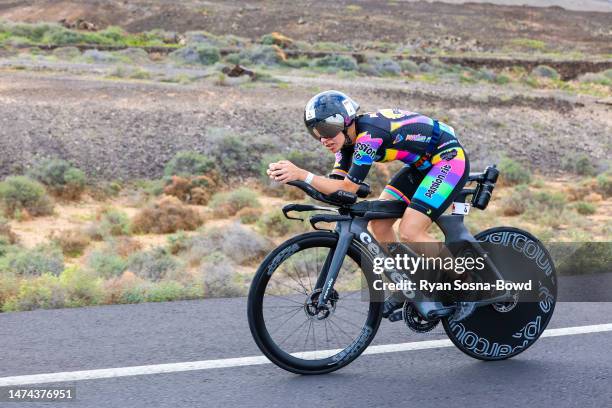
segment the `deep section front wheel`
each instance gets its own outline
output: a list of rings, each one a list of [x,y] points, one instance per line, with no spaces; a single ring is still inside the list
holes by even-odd
[[[302,374],[322,374],[336,370],[348,364],[360,355],[373,339],[381,321],[382,305],[372,287],[373,274],[371,268],[366,267],[369,258],[354,241],[350,246],[327,304],[323,309],[317,306],[320,289],[316,288],[317,279],[328,257],[334,250],[338,241],[337,234],[330,232],[311,232],[289,239],[267,256],[259,268],[252,282],[248,299],[248,319],[251,332],[259,348],[275,365],[292,372]]]
[[[481,232],[474,237],[479,241],[504,246],[513,251],[513,260],[512,265],[502,262],[495,262],[495,250],[488,254],[504,276],[504,267],[519,268],[529,273],[529,277],[538,290],[539,302],[515,302],[499,303],[480,307],[468,318],[460,322],[455,322],[451,318],[443,319],[443,326],[450,339],[460,350],[474,358],[485,360],[500,360],[512,357],[524,351],[536,341],[548,325],[553,313],[557,296],[557,281],[555,267],[549,253],[540,241],[528,232],[513,227],[496,227]]]

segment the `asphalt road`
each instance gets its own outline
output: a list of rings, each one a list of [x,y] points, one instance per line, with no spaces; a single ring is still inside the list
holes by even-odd
[[[367,407],[400,406],[437,407],[446,405],[480,407],[490,406],[517,407],[521,406],[590,407],[612,406],[612,330],[600,332],[542,338],[526,352],[508,361],[488,363],[472,359],[453,347],[433,348],[362,356],[350,365],[332,374],[314,377],[300,376],[288,373],[271,364],[264,364],[65,382],[52,385],[76,385],[77,401],[65,403],[27,403],[27,407],[63,406],[68,407],[287,407],[312,405],[331,407]],[[221,359],[261,355],[251,337],[245,315],[246,299],[214,299],[153,304],[127,305],[0,314],[0,380],[16,376]],[[559,303],[548,329],[612,323],[612,303]],[[401,322],[391,323],[384,320],[373,345],[435,340],[446,338],[441,328],[424,335],[412,334]],[[0,403],[1,407],[19,406],[17,403]]]

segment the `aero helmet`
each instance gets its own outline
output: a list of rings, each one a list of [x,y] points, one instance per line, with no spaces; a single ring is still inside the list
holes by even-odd
[[[359,107],[357,103],[345,94],[341,92],[333,90],[329,90],[320,93],[314,96],[306,105],[304,113],[304,122],[310,134],[316,139],[335,137],[340,132],[345,133],[346,129],[352,124],[357,114]]]

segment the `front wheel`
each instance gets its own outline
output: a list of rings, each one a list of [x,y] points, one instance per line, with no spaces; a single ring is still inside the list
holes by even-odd
[[[348,364],[360,355],[370,343],[378,330],[382,315],[382,304],[375,292],[361,287],[372,288],[373,270],[364,266],[369,257],[354,242],[350,245],[326,308],[320,309],[316,307],[320,291],[316,286],[317,279],[328,256],[333,253],[338,241],[337,234],[330,232],[310,232],[293,238],[284,243],[267,256],[259,268],[252,282],[248,298],[248,319],[251,332],[259,348],[273,363],[286,370],[300,374],[322,374],[336,370]]]
[[[503,276],[505,267],[518,268],[528,274],[538,289],[539,302],[518,302],[498,303],[480,307],[468,318],[458,323],[449,318],[443,320],[443,326],[451,341],[462,351],[472,357],[483,360],[500,360],[512,357],[524,351],[536,341],[548,325],[553,313],[557,296],[557,283],[555,267],[549,253],[540,241],[528,232],[513,227],[496,227],[481,232],[475,236],[476,240],[507,247],[513,250],[513,261],[511,266],[502,262],[495,262],[495,251],[489,254]],[[516,273],[516,269],[510,272]]]

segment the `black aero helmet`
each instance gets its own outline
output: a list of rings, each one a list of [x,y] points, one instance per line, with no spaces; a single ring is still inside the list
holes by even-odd
[[[304,122],[311,135],[318,140],[321,138],[330,138],[334,137],[340,132],[344,132],[351,124],[357,115],[359,105],[344,93],[333,90],[328,90],[320,93],[314,96],[306,105],[304,113]]]

